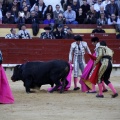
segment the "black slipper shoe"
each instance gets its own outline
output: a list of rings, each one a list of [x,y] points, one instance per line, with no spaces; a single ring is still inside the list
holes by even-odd
[[[77,87],[72,90],[76,90],[74,91],[81,89],[78,87]]]
[[[98,93],[95,91],[89,91],[86,93]]]
[[[102,95],[97,94],[96,97],[99,98],[104,98],[104,96]]]
[[[118,96],[118,93],[114,93],[116,94],[112,95],[112,98],[114,98]]]

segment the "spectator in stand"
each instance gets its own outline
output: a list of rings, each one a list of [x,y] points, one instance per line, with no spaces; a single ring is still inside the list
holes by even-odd
[[[103,13],[107,19],[108,17],[106,11],[104,10],[104,6],[100,6],[100,11],[96,12],[97,19],[100,18],[100,14]]]
[[[79,10],[76,15],[76,20],[79,24],[83,24],[85,19],[87,18],[85,17],[87,17],[85,13],[84,14],[82,8],[79,8]]]
[[[63,10],[66,11],[67,10],[67,6],[72,6],[73,4],[73,0],[66,0],[66,2],[64,2]],[[77,3],[80,7],[80,4],[79,0],[77,0]]]
[[[88,12],[87,17],[84,22],[84,24],[96,24],[97,23],[97,19],[96,18],[92,12]]]
[[[63,24],[62,26],[61,24],[57,26],[57,29],[53,34],[56,40],[57,39],[63,39],[65,35],[65,34],[63,30]]]
[[[5,16],[7,11],[11,10],[9,9],[10,3],[8,0],[2,0],[4,1],[0,3],[1,5],[2,3],[2,12],[3,16]]]
[[[106,32],[102,29],[102,25],[103,24],[99,23],[97,24],[97,28],[92,31],[92,33],[104,33]]]
[[[35,23],[39,24],[39,20],[37,15],[35,14],[37,14],[34,10],[30,12],[30,16],[27,21],[27,24],[31,24]]]
[[[81,5],[82,10],[84,14],[87,14],[88,11],[90,11],[90,6],[87,2],[87,0],[83,0],[83,5]]]
[[[15,23],[16,23],[18,16],[18,11],[16,7],[17,6],[13,6],[11,10],[11,16],[13,16]]]
[[[110,0],[111,3],[106,5],[106,9],[105,9],[107,13],[108,18],[109,17],[113,14],[117,15],[115,16],[120,16],[120,14],[118,6],[115,2],[115,0]]]
[[[67,6],[71,6],[73,4],[73,0],[65,0],[67,1],[63,3],[65,3],[63,9],[65,12],[67,10]]]
[[[19,11],[18,14],[18,18],[16,19],[16,23],[19,24],[25,24],[26,22],[26,20],[25,15],[23,11]]]
[[[7,11],[6,16],[5,15],[2,19],[2,23],[5,24],[14,24],[15,22],[13,16],[11,16],[11,11]]]
[[[60,5],[57,4],[56,7],[56,9],[53,13],[54,18],[53,16],[54,20],[58,19],[58,17],[60,13],[63,14],[63,12],[64,11],[60,10]]]
[[[104,11],[106,9],[106,5],[109,4],[110,4],[110,0],[105,0],[102,2],[102,6],[104,7]]]
[[[53,19],[53,9],[52,5],[48,5],[46,10],[44,14],[44,19],[48,18],[47,17],[47,14],[51,14],[51,18]]]
[[[20,1],[16,0],[13,0],[12,4],[9,5],[9,9],[10,11],[12,7],[15,6],[16,6],[17,10],[20,11],[21,11],[20,5]]]
[[[39,11],[39,8],[36,4],[34,7],[34,11],[35,11],[38,18],[39,19],[39,23],[42,24],[43,22],[43,15],[41,11]]]
[[[120,18],[115,15],[116,14],[111,14],[111,16],[112,17],[108,18],[108,25],[113,25],[120,24]]]
[[[72,10],[76,12],[76,14],[79,10],[80,6],[80,4],[77,4],[77,0],[73,0],[73,4],[71,6]]]
[[[55,24],[56,28],[59,24],[63,24],[61,25],[65,24],[65,18],[64,18],[62,13],[59,14],[57,19],[55,19]]]
[[[2,22],[2,16],[3,18],[2,9],[2,3],[0,1],[0,25]]]
[[[26,28],[25,24],[24,24],[22,25],[21,26],[21,31],[20,29],[18,33],[19,37],[19,38],[24,39],[31,39],[32,38],[30,34]]]
[[[27,23],[27,21],[28,21],[30,17],[30,13],[27,6],[26,5],[23,9],[23,11],[25,19],[25,23]]]
[[[46,6],[43,0],[39,0],[37,4],[36,2],[31,9],[30,11],[34,10],[34,8],[36,5],[39,6],[39,11],[41,11],[44,16],[44,12],[46,11]]]
[[[66,20],[66,24],[78,24],[78,22],[74,20],[76,20],[76,15],[75,11],[72,10],[71,6],[67,6],[67,10],[64,12],[64,16]]]
[[[93,5],[91,6],[90,7],[90,11],[87,12],[87,16],[89,13],[92,13],[97,20],[97,13],[94,9],[94,5]]]
[[[106,18],[104,13],[101,13],[99,18],[97,20],[97,24],[100,23],[103,25],[107,24],[107,18]]]
[[[67,33],[66,33],[64,38],[67,39],[73,39],[74,37],[74,35],[71,28],[67,28]]]
[[[48,26],[47,26],[44,28],[45,32],[42,32],[40,38],[43,39],[54,39],[53,33],[51,32],[51,28]]]
[[[43,22],[43,24],[54,24],[54,20],[51,18],[51,14],[49,12],[47,15],[47,20],[46,18]]]
[[[5,38],[6,39],[19,39],[19,37],[16,33],[16,30],[13,28],[11,28],[10,31],[11,33],[6,35]]]
[[[102,0],[98,0],[97,3],[94,4],[94,9],[96,12],[100,11],[100,7],[102,6]]]
[[[60,2],[63,9],[64,12],[66,9],[66,4],[67,0],[61,0]]]
[[[20,0],[20,5],[21,9],[23,5],[23,7],[27,6],[29,9],[31,5],[29,0]],[[26,4],[26,5],[25,6],[25,4]]]
[[[40,1],[38,0],[28,0],[30,1],[30,5],[33,6],[33,5],[38,3]]]
[[[23,1],[21,5],[21,10],[25,9],[23,8],[27,6],[28,11],[30,11],[30,5],[29,3],[28,5],[26,0],[23,0]]]

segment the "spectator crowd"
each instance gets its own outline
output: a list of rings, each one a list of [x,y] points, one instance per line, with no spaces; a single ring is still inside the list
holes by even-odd
[[[1,1],[0,2],[0,20],[2,24],[19,24],[17,25],[26,24],[38,24],[36,25],[42,24],[46,24],[51,26],[55,26],[56,30],[52,37],[50,38],[58,38],[58,37],[57,33],[61,31],[60,28],[61,24],[62,25],[62,29],[66,23],[67,24],[94,24],[109,25],[113,25],[120,24],[120,0],[61,0],[61,4],[62,8],[61,9],[59,4],[57,4],[55,10],[53,10],[53,6],[51,5],[46,6],[46,2],[45,4],[44,0],[3,0]],[[58,33],[61,35],[61,38],[70,36],[66,34],[63,28],[62,33]],[[67,32],[68,31],[71,31],[72,34],[72,31],[68,28]],[[45,34],[43,34],[39,37],[43,38],[41,37]],[[63,32],[63,30],[64,31],[64,35]]]

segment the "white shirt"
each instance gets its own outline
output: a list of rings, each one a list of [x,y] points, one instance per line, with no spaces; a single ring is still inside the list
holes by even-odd
[[[94,9],[96,12],[100,11],[100,7],[103,5],[101,4],[96,3],[95,5],[94,3]]]
[[[30,11],[33,11],[36,4],[34,4]],[[39,6],[39,11],[42,11],[42,6]],[[43,11],[43,15],[45,11],[46,11],[47,7],[45,7]]]
[[[72,55],[74,54],[75,55],[79,55],[84,56],[86,50],[90,55],[91,53],[91,52],[87,44],[87,42],[82,41],[81,40],[79,45],[75,44],[77,43],[75,42],[74,41],[71,45],[70,51],[69,54],[69,61],[72,61]],[[79,46],[79,48],[77,47]],[[80,50],[78,49],[80,48]]]
[[[112,23],[110,18],[108,18],[108,25],[113,25],[113,21]],[[117,18],[117,20],[116,24],[120,24],[120,18]]]
[[[18,32],[19,37],[22,39],[31,39],[32,38],[28,31],[26,29],[25,31],[21,30]]]
[[[102,2],[102,6],[104,7],[104,11],[106,9],[106,5],[112,3],[110,1],[106,1],[106,0]]]

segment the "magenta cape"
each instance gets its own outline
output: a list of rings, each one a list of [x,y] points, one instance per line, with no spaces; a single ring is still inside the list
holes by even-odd
[[[70,70],[68,75],[66,79],[67,79],[68,83],[68,84],[65,89],[66,90],[67,90],[71,87],[71,83],[72,71],[73,69],[71,64],[69,64],[70,66]],[[54,88],[48,88],[48,92],[49,91]],[[61,88],[60,86],[59,89]]]
[[[2,66],[1,64],[0,67],[0,103],[6,104],[10,104],[14,103],[14,98],[12,94],[12,92],[9,85],[5,72],[3,67]]]
[[[88,62],[85,68],[84,69],[84,70],[80,78],[79,84],[80,82],[81,86],[81,91],[84,92],[85,92],[92,88],[92,85],[88,79],[91,71],[92,71],[93,66],[94,64],[95,54],[91,55],[89,54],[90,59],[91,58]]]

